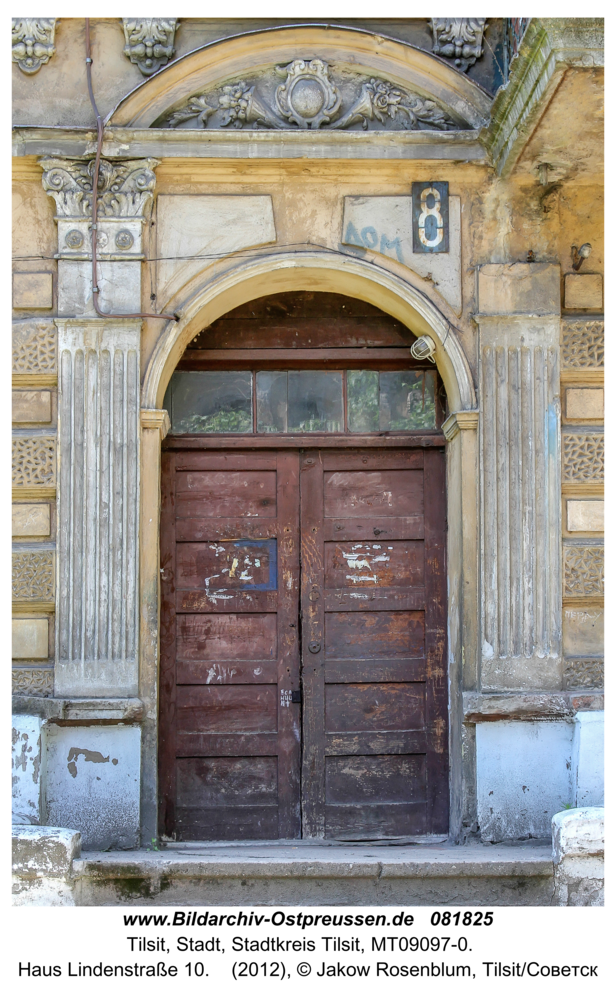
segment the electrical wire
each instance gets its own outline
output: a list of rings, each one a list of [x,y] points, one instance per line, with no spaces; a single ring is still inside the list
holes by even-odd
[[[87,84],[90,101],[96,118],[97,130],[97,142],[92,183],[92,221],[91,225],[92,269],[92,295],[95,312],[101,317],[125,319],[148,318],[179,321],[179,316],[175,314],[139,313],[112,314],[104,312],[99,305],[99,297],[100,291],[98,287],[97,269],[98,185],[104,129],[103,122],[97,107],[94,95],[92,81],[92,67],[93,61],[91,53],[90,20],[86,17],[85,22],[86,68]]]

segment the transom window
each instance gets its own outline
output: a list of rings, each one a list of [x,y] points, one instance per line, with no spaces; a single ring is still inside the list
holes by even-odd
[[[431,370],[398,370],[350,369],[346,370],[176,371],[171,379],[163,404],[170,414],[173,434],[245,434],[376,433],[433,430],[437,427],[436,374]]]

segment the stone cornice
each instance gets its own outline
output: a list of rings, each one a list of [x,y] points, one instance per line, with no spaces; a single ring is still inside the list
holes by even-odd
[[[552,691],[487,693],[468,691],[463,693],[463,713],[465,723],[493,722],[506,720],[571,719],[578,711],[593,711],[603,709],[603,693],[590,691],[571,692]]]
[[[508,82],[500,88],[495,98],[491,113],[491,122],[482,132],[481,137],[499,174],[505,176],[511,172],[534,128],[566,71],[570,67],[587,68],[604,65],[603,36],[603,20],[599,18],[551,19],[533,18],[523,37],[518,54],[513,61]]]
[[[380,159],[385,160],[429,159],[489,162],[485,150],[479,141],[479,131],[441,132],[321,132],[314,134],[304,131],[228,130],[133,128],[108,128],[104,131],[103,156],[108,159],[133,157],[162,159],[166,157],[190,158],[267,159]],[[13,131],[13,154],[15,158],[42,156],[76,158],[94,156],[97,136],[93,130],[16,126]],[[36,170],[33,163],[27,177]]]

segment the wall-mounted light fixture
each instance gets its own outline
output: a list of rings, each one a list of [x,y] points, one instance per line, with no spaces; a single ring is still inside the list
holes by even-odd
[[[433,339],[428,336],[422,336],[411,346],[410,351],[411,355],[417,360],[428,360],[435,363],[434,353],[436,349],[436,345]]]
[[[592,247],[590,243],[585,243],[578,248],[575,244],[571,246],[571,250],[573,269],[578,272],[584,260],[590,257],[592,251]]]

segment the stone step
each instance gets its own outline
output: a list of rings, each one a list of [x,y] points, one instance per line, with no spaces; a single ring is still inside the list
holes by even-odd
[[[181,906],[329,905],[486,906],[537,906],[554,905],[554,874],[550,842],[528,841],[511,845],[466,845],[432,844],[401,846],[365,845],[329,845],[292,842],[241,844],[188,844],[167,846],[161,850],[122,852],[84,852],[72,865],[75,904],[85,906],[142,905]]]

